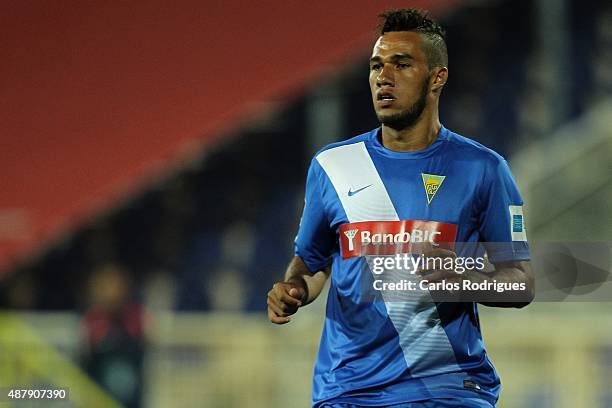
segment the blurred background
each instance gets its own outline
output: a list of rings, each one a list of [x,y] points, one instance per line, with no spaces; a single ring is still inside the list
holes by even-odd
[[[0,12],[0,386],[70,387],[70,401],[55,406],[94,407],[309,407],[311,376],[324,314],[325,298],[301,310],[289,325],[277,327],[266,321],[266,293],[274,282],[282,278],[301,213],[307,165],[313,153],[326,144],[362,133],[378,126],[369,97],[367,60],[376,36],[377,15],[385,9],[412,6],[428,9],[447,29],[451,76],[441,99],[442,124],[497,150],[508,159],[526,202],[526,223],[530,241],[612,241],[612,8],[609,2],[590,0],[369,1],[297,2],[86,2],[2,1]],[[523,310],[480,309],[483,337],[504,384],[499,407],[612,407],[612,303],[535,303]]]

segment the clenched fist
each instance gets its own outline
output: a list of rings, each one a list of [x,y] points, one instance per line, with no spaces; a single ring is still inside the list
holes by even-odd
[[[275,283],[267,295],[268,315],[271,322],[277,324],[283,324],[287,323],[291,320],[289,316],[297,312],[299,307],[306,303],[307,297],[307,288],[304,279],[295,279],[287,282],[279,282]]]

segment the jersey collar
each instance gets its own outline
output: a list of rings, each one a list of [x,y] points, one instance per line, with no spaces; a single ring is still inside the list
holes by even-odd
[[[448,139],[449,131],[443,126],[442,126],[435,141],[431,145],[424,149],[413,152],[398,152],[385,148],[382,144],[379,137],[381,133],[381,126],[371,131],[369,137],[371,144],[375,151],[384,156],[401,159],[418,159],[430,156],[436,152],[439,148],[443,146]]]

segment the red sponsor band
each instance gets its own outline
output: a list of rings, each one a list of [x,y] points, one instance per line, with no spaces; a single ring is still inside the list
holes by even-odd
[[[453,249],[456,238],[457,224],[418,220],[402,220],[400,221],[369,221],[344,224],[340,226],[339,231],[343,259],[368,255],[392,255],[400,253],[411,253],[418,244],[429,243],[434,247]]]

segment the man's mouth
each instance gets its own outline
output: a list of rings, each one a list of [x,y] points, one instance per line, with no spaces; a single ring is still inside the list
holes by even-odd
[[[388,92],[379,92],[377,95],[377,100],[380,101],[390,101],[395,100],[395,96],[392,93]]]
[[[393,105],[396,98],[395,97],[391,92],[383,91],[381,91],[377,93],[376,98],[377,98],[376,105],[380,108],[389,108]]]

